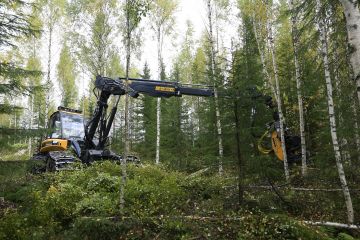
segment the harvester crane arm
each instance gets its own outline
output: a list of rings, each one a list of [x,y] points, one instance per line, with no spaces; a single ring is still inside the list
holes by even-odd
[[[85,147],[82,155],[83,161],[88,162],[92,160],[92,155],[98,157],[109,157],[111,158],[116,155],[105,149],[109,134],[117,109],[120,96],[127,94],[135,99],[141,94],[148,95],[154,97],[162,97],[166,98],[173,97],[181,97],[182,95],[186,95],[206,97],[210,97],[214,96],[214,91],[213,87],[209,86],[194,84],[182,84],[177,82],[153,80],[149,80],[134,78],[120,78],[114,79],[97,75],[95,83],[95,89],[99,90],[99,94],[97,96],[97,103],[96,108],[91,118],[85,126]],[[117,102],[113,107],[109,115],[107,114],[108,102],[111,95],[118,96]],[[94,140],[96,132],[98,132],[97,141]]]

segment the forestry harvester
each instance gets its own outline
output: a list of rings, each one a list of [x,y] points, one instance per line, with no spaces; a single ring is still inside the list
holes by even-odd
[[[107,77],[97,76],[95,83],[94,93],[97,99],[96,107],[90,119],[87,122],[80,111],[63,107],[59,107],[57,111],[51,115],[48,128],[51,128],[51,133],[41,142],[38,151],[32,159],[42,161],[46,167],[40,170],[55,171],[69,168],[76,160],[86,164],[105,159],[118,161],[124,158],[108,149],[109,134],[116,114],[120,97],[126,94],[136,99],[140,93],[154,97],[179,97],[186,95],[206,97],[210,97],[214,96],[214,88],[210,86],[199,85],[195,84],[181,84],[177,82],[138,79],[134,78],[122,78],[112,79]],[[279,148],[280,141],[276,129],[274,129],[272,138],[273,140],[273,150],[281,161],[281,147]],[[112,96],[117,98],[113,107],[108,114],[108,99]],[[126,156],[128,161],[138,162],[140,160],[135,156]],[[293,150],[289,148],[290,153],[290,155]]]

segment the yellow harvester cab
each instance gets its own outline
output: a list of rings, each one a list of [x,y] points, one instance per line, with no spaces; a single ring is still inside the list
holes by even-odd
[[[49,120],[49,127],[52,131],[45,140],[41,143],[40,152],[45,153],[52,151],[62,151],[67,150],[69,144],[68,143],[69,139],[84,139],[84,120],[81,111],[71,109],[63,107],[59,107],[57,111],[52,114]]]

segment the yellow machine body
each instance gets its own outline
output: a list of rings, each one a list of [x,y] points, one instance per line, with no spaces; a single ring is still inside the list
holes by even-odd
[[[282,161],[284,160],[283,149],[282,151],[281,141],[278,136],[277,131],[273,131],[271,135],[272,147],[273,150],[278,159]]]
[[[40,152],[42,153],[46,153],[52,151],[63,151],[67,150],[68,144],[68,140],[64,139],[45,139],[41,144]]]

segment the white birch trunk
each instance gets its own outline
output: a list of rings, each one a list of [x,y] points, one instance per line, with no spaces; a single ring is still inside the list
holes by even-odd
[[[301,89],[302,81],[301,83],[300,67],[298,59],[298,52],[299,38],[297,26],[297,19],[296,14],[294,8],[294,0],[290,0],[289,5],[291,13],[291,19],[292,37],[294,54],[295,74],[296,82],[297,94],[299,109],[300,132],[301,143],[302,163],[302,175],[305,176],[307,172],[306,146],[305,127],[304,111],[302,93]]]
[[[354,132],[355,138],[355,140],[357,152],[357,159],[360,164],[360,141],[359,132],[358,119],[358,115],[355,102],[353,102],[351,108],[352,106],[352,109],[355,121],[354,122],[354,128],[355,134]]]
[[[29,129],[32,129],[33,121],[33,116],[34,106],[33,101],[34,103],[33,99],[33,97],[34,99],[33,94],[31,94],[30,97],[30,114],[29,125]],[[30,136],[28,140],[28,154],[30,158],[32,155],[32,137]]]
[[[360,161],[360,142],[359,129],[358,116],[356,100],[355,101],[356,96],[353,97],[355,97],[353,103],[352,101],[351,107],[353,112],[354,118],[354,134],[356,146],[357,152],[357,158],[359,163]],[[350,60],[350,51],[349,47],[347,44],[346,53],[346,61],[349,66],[351,65]],[[351,69],[350,67],[350,71],[348,73],[351,77],[351,79],[353,74]]]
[[[321,16],[321,0],[316,0],[316,10],[318,17],[318,29],[320,34],[321,50],[322,55],[323,59],[324,69],[326,84],[327,92],[328,108],[329,114],[330,128],[333,145],[335,156],[336,164],[340,180],[342,190],[344,195],[347,211],[348,223],[352,224],[354,220],[354,213],[349,188],[348,188],[344,170],[341,158],[337,134],[336,120],[334,107],[333,96],[333,91],[329,65],[328,54],[328,49],[326,35],[324,27],[324,22]]]
[[[129,95],[125,93],[125,132],[124,136],[125,140],[125,147],[123,157],[121,163],[121,167],[122,175],[120,187],[120,209],[122,212],[125,207],[125,201],[124,197],[125,191],[125,187],[127,179],[127,171],[126,167],[127,157],[129,153],[130,148],[129,145]],[[130,1],[126,0],[126,84],[125,82],[126,87],[126,91],[128,91],[128,83],[130,63],[131,49],[131,44],[130,21],[130,14],[128,10],[129,6],[129,2]]]
[[[338,58],[339,60],[338,47],[336,43],[335,44],[334,48],[333,61],[334,66],[333,68],[335,69],[334,74],[335,88],[336,88],[338,92],[337,93],[339,99],[343,98],[342,97],[342,92],[340,84],[339,73],[338,68],[339,70]],[[340,150],[342,157],[342,158],[345,163],[350,163],[351,165],[351,158],[350,154],[348,150],[348,142],[346,138],[347,137],[342,136],[341,138],[340,136]],[[344,119],[340,110],[339,112],[339,124],[340,126],[344,125]],[[326,35],[328,39],[328,35],[326,31]]]
[[[48,52],[47,74],[47,78],[46,83],[48,89],[45,94],[46,94],[45,111],[45,127],[48,127],[48,116],[49,112],[50,96],[51,77],[50,75],[51,73],[51,68],[52,48],[52,41],[53,27],[51,23],[50,22],[49,31]],[[52,20],[51,21],[52,23]]]
[[[306,221],[302,221],[305,223],[309,225],[322,226],[334,227],[339,228],[352,229],[356,229],[356,230],[360,229],[360,226],[358,225],[349,224],[345,224],[333,222],[324,222],[318,221],[320,222]]]
[[[214,97],[215,105],[216,119],[216,123],[218,139],[218,149],[219,153],[218,160],[218,170],[220,175],[224,174],[223,173],[223,151],[222,134],[222,130],[219,105],[217,88],[215,78],[216,57],[213,36],[212,12],[211,5],[211,0],[208,0],[207,3],[208,10],[209,30],[209,38],[211,54],[211,72],[214,83]]]
[[[158,164],[160,163],[160,140],[161,134],[160,130],[161,126],[161,98],[157,98],[157,105],[156,109],[157,113],[157,119],[156,138],[156,156],[155,163]],[[161,34],[161,29],[162,28],[158,27],[157,32],[157,36],[158,64],[158,79],[161,80],[162,57],[162,53]]]
[[[266,6],[267,18],[267,23],[268,37],[270,50],[272,58],[273,69],[274,73],[275,85],[275,89],[277,101],[278,110],[280,127],[280,131],[281,143],[283,154],[284,171],[286,180],[289,180],[290,175],[289,170],[287,157],[286,148],[285,138],[284,119],[282,108],[281,95],[279,82],[278,75],[278,70],[276,60],[276,54],[274,40],[272,34],[272,29],[269,15],[268,14],[268,10],[269,12],[268,6]]]
[[[357,90],[357,96],[360,103],[360,17],[359,2],[356,0],[339,0],[344,8],[344,12],[346,20],[346,24],[348,37],[348,43],[350,50],[350,61],[352,69],[352,73],[353,77],[356,82]]]
[[[254,34],[258,49],[262,66],[262,70],[263,74],[267,81],[274,96],[275,96],[276,104],[278,100],[277,99],[276,93],[273,83],[272,85],[272,80],[266,66],[265,59],[264,55],[265,55],[263,48],[261,46],[259,38],[257,31],[256,24],[255,15],[253,12],[252,18],[253,28]]]

